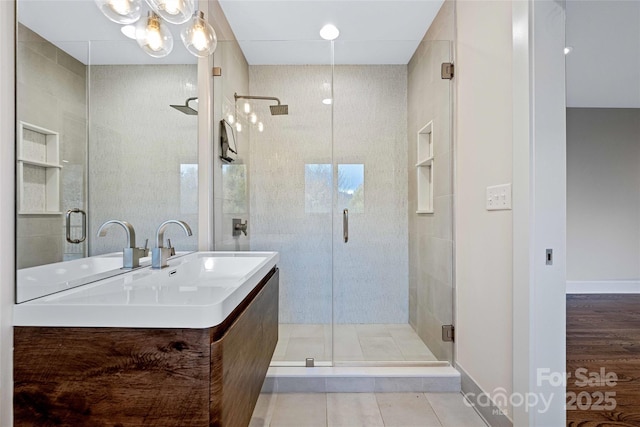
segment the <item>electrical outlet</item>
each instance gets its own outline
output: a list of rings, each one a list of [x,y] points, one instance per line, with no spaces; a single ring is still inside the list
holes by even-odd
[[[486,188],[486,210],[512,210],[512,203],[511,184],[502,184],[504,185],[491,186]]]

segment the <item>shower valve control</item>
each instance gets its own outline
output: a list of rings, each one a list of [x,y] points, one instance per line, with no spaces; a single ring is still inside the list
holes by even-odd
[[[234,218],[232,220],[233,231],[232,229],[232,236],[240,236],[242,232],[246,237],[247,235],[247,229],[248,223],[247,219],[243,224],[242,219]]]

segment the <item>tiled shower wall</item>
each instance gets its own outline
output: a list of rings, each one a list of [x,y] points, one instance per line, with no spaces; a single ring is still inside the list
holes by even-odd
[[[440,63],[450,61],[450,44],[447,40],[453,40],[454,6],[453,1],[446,1],[408,65],[408,131],[409,245],[409,322],[436,357],[440,360],[452,360],[452,345],[441,340],[441,325],[453,324],[453,186],[452,159],[454,154],[451,131],[451,104],[449,80],[441,80]],[[431,120],[433,124],[434,164],[434,214],[417,214],[417,181],[415,165],[417,161],[417,132]]]
[[[332,300],[335,296],[335,322],[340,323],[407,323],[408,317],[407,191],[407,137],[406,132],[407,66],[335,66],[333,124],[331,106],[323,104],[322,100],[331,97],[331,68],[327,66],[249,66],[251,95],[276,96],[289,106],[289,116],[269,116],[268,103],[255,104],[256,112],[265,124],[265,132],[251,131],[251,183],[250,187],[252,250],[276,250],[280,252],[280,322],[285,323],[329,323],[332,319]],[[344,177],[338,172],[340,165],[364,165],[363,191],[358,189],[361,204],[353,205],[349,220],[350,234],[349,243],[342,242],[342,201],[335,195]]]
[[[234,94],[249,94],[249,73],[248,64],[236,40],[227,40],[219,42],[214,57],[214,65],[223,69],[223,75],[214,79],[214,180],[215,250],[249,250],[253,231],[253,225],[250,220],[248,235],[233,236],[232,219],[237,218],[244,222],[250,219],[249,193],[250,167],[249,161],[250,157],[249,132],[246,117],[238,117],[245,131],[239,132],[233,130],[234,123],[225,124],[230,147],[238,153],[226,153],[235,160],[229,164],[220,159],[220,119],[228,120],[229,114],[234,114],[235,105]]]
[[[184,104],[186,99],[197,95],[197,69],[194,65],[115,65],[91,66],[90,73],[90,125],[89,154],[90,187],[89,232],[93,240],[90,249],[90,255],[121,251],[125,242],[125,231],[113,225],[105,237],[95,238],[98,227],[108,219],[128,220],[135,228],[138,247],[144,245],[144,239],[149,238],[149,248],[154,246],[155,233],[159,224],[168,219],[185,220],[191,227],[194,235],[188,238],[178,226],[170,226],[165,233],[177,250],[197,250],[198,215],[197,176],[198,153],[197,148],[197,115],[186,115],[170,107],[170,104]],[[197,104],[192,102],[191,106],[197,109]]]
[[[87,134],[86,130],[87,118],[86,66],[21,24],[18,27],[17,64],[17,119],[41,127],[58,132],[60,136],[60,158],[63,166],[61,174],[61,211],[75,207],[85,209],[86,191],[86,152]],[[64,215],[17,215],[17,269],[61,261],[83,255],[84,245],[70,245],[65,242]]]

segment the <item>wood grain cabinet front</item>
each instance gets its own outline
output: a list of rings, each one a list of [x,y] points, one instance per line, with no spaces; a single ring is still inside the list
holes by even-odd
[[[14,333],[14,422],[15,426],[203,426],[243,427],[248,425],[278,339],[278,308],[279,272],[275,267],[242,302],[223,323],[212,328],[194,329],[16,327]]]

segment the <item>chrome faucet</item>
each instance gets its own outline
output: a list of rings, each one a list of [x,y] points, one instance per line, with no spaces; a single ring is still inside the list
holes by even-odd
[[[159,226],[156,232],[156,246],[152,250],[152,268],[156,269],[160,269],[167,266],[167,262],[172,253],[175,254],[175,249],[171,247],[170,242],[168,247],[164,248],[164,233],[168,225],[173,223],[182,227],[187,236],[191,236],[192,232],[190,227],[186,222],[177,220],[167,220]]]
[[[139,262],[140,258],[147,256],[149,252],[147,248],[148,240],[146,241],[144,249],[135,247],[135,232],[133,226],[129,223],[125,221],[115,220],[109,220],[102,224],[98,230],[97,235],[99,237],[103,237],[107,235],[107,230],[111,225],[116,224],[122,226],[125,230],[127,238],[126,246],[123,250],[123,268],[136,268],[140,266]]]

